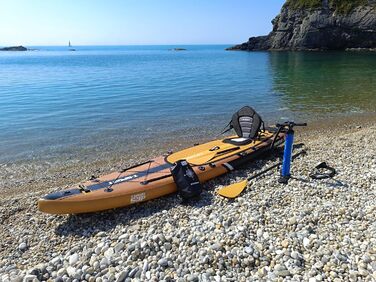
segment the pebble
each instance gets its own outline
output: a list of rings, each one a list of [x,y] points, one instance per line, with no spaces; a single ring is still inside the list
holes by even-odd
[[[158,261],[158,265],[163,266],[161,267],[166,267],[168,264],[168,260],[166,258],[162,258]]]
[[[129,236],[129,240],[131,243],[135,243],[137,241],[137,237],[133,234]]]
[[[297,219],[294,215],[293,217],[290,217],[288,221],[289,225],[295,225],[297,223]]]
[[[192,275],[188,275],[187,280],[187,281],[194,282],[198,282],[199,280],[199,278],[197,274],[190,274]]]
[[[301,253],[300,255],[300,253],[296,251],[292,251],[291,253],[291,257],[296,260],[301,260],[303,257]]]
[[[121,242],[120,242],[116,244],[114,248],[115,253],[120,253],[124,248],[125,244]]]
[[[262,267],[258,269],[257,272],[259,277],[261,278],[265,277],[268,273],[268,272],[265,267]]]
[[[75,270],[77,269],[71,266],[68,266],[66,270],[66,271],[68,275],[68,276],[73,277],[75,276],[77,270]]]
[[[278,271],[275,271],[275,273],[277,276],[284,277],[289,276],[292,274],[287,270],[282,270]]]
[[[306,249],[307,248],[310,246],[310,242],[309,238],[306,238],[306,236],[303,240],[303,245]]]
[[[167,242],[164,244],[164,248],[168,251],[172,249],[172,247],[171,243]]]
[[[128,234],[123,234],[119,236],[118,239],[120,240],[124,240],[130,237],[129,236]]]
[[[139,270],[139,268],[137,267],[135,268],[134,268],[129,272],[129,276],[130,278],[134,278],[136,274]]]
[[[50,261],[53,266],[56,266],[61,263],[61,257],[58,256],[54,258]]]
[[[210,248],[215,251],[219,251],[222,247],[223,246],[219,243],[215,243],[211,245]]]
[[[62,276],[67,273],[66,268],[63,267],[61,268],[57,271],[57,275],[60,276]]]
[[[149,263],[146,261],[145,260],[143,267],[143,272],[147,272],[147,271],[149,268]]]
[[[289,244],[289,241],[286,239],[281,242],[281,246],[284,248],[287,248]]]
[[[114,254],[114,249],[112,248],[107,249],[104,253],[105,258],[106,257],[108,261],[111,261],[112,257]]]
[[[124,271],[124,270],[120,272],[117,279],[116,278],[116,282],[121,282],[125,280],[129,274],[129,271]]]
[[[358,268],[358,272],[360,276],[364,276],[365,277],[369,275],[368,271],[366,269],[360,268],[359,270]]]
[[[79,255],[76,253],[72,254],[69,258],[69,265],[73,266],[76,265],[76,264],[79,260]]]
[[[29,282],[40,281],[38,280],[36,275],[35,275],[28,274],[24,276],[23,281],[25,282]]]
[[[151,273],[152,272],[148,271],[145,273],[145,277],[149,280],[151,279]]]
[[[26,243],[25,242],[21,242],[23,243],[19,244],[18,249],[23,252],[27,250],[28,247]]]
[[[252,254],[253,252],[253,248],[249,246],[247,247],[245,247],[244,250],[247,254]]]
[[[100,262],[99,265],[109,266],[107,265],[109,265],[109,261],[107,257],[103,257]]]

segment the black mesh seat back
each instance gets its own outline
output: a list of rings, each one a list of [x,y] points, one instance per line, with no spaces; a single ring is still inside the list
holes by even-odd
[[[241,116],[243,117],[239,117],[239,126],[241,131],[240,133],[242,134],[241,137],[248,138],[250,138],[250,136],[252,129],[253,118],[248,116]]]
[[[232,126],[239,137],[250,139],[253,139],[257,137],[261,127],[262,123],[261,117],[258,115],[254,109],[246,105],[233,115],[230,125]]]

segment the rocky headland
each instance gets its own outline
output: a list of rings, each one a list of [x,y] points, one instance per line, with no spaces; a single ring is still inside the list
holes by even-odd
[[[8,47],[0,48],[0,51],[27,51],[28,49],[26,47],[22,46],[10,46],[12,47]]]
[[[252,37],[245,43],[228,48],[227,50],[244,50],[248,51],[267,50],[371,50],[376,48],[376,0],[288,0],[284,5],[279,15],[272,20],[273,26],[273,30],[269,35],[265,36]]]

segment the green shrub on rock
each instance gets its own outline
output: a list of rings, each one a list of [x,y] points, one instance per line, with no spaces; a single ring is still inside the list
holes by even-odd
[[[308,9],[314,8],[318,8],[322,6],[322,0],[287,0],[286,5],[294,9],[303,9],[310,8]]]
[[[340,13],[348,14],[346,13],[348,13],[355,8],[359,6],[366,5],[368,4],[368,0],[330,0],[329,2],[331,7],[335,9]]]
[[[310,9],[319,8],[323,6],[323,3],[327,2],[329,5],[329,7],[337,11],[337,12],[346,14],[348,13],[355,8],[359,6],[366,5],[368,4],[368,0],[323,0],[287,0],[286,5],[294,9]]]

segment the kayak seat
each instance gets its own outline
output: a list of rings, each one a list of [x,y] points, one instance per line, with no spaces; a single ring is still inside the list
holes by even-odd
[[[232,118],[229,124],[230,127],[227,131],[233,128],[236,132],[238,136],[237,138],[229,138],[224,140],[225,143],[229,143],[235,145],[245,145],[250,143],[254,141],[258,136],[262,126],[263,122],[261,118],[254,109],[248,106],[245,106],[235,113]]]
[[[230,144],[239,146],[246,145],[254,141],[254,139],[247,138],[243,138],[241,137],[239,138],[234,138],[224,139],[223,141],[224,143],[228,143]]]
[[[241,138],[231,138],[223,140],[224,143],[227,143],[238,146],[246,145],[254,141],[252,140],[254,139],[239,137]]]

